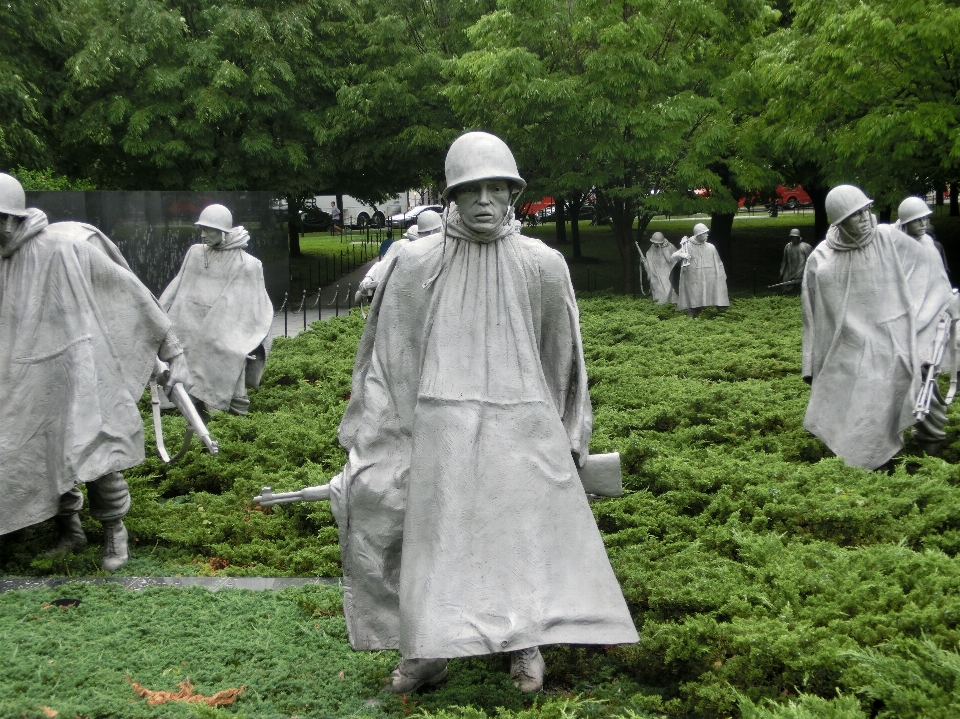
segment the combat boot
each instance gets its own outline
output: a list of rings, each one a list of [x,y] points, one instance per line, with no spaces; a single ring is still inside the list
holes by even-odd
[[[128,533],[121,519],[102,522],[104,528],[103,567],[106,572],[114,572],[129,560],[128,541]]]
[[[384,687],[383,691],[399,694],[410,694],[425,685],[436,685],[446,680],[448,676],[447,659],[402,659],[391,674],[391,683]]]
[[[542,690],[545,672],[545,663],[537,646],[517,651],[511,653],[511,663],[510,676],[516,686],[523,692],[536,692]]]
[[[83,549],[87,546],[88,541],[82,528],[78,513],[73,513],[54,516],[59,533],[58,545],[44,554],[48,558],[61,557]]]

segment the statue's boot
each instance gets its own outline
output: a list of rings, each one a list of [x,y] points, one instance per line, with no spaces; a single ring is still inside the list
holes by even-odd
[[[515,685],[523,692],[536,692],[542,690],[545,672],[545,663],[537,646],[526,649],[512,652],[510,675]]]
[[[384,687],[383,691],[399,694],[410,694],[425,685],[436,685],[448,679],[447,659],[402,659],[391,674],[391,683]]]
[[[114,572],[129,560],[128,539],[128,534],[122,520],[103,521],[104,532],[103,567],[106,572]]]
[[[63,515],[58,515],[54,517],[59,533],[59,539],[57,545],[52,549],[45,553],[46,558],[58,558],[82,550],[88,543],[77,512]]]

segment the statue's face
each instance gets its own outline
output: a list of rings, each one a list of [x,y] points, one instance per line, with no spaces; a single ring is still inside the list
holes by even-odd
[[[921,238],[928,232],[930,225],[929,217],[923,217],[914,220],[904,225],[904,231],[911,236],[917,238]]]
[[[224,233],[221,231],[213,228],[205,227],[201,227],[201,237],[203,242],[207,245],[211,247],[215,246],[222,242]]]
[[[13,215],[0,214],[0,246],[6,247],[9,244],[20,225],[21,218]]]
[[[859,237],[867,234],[871,227],[870,212],[870,206],[867,206],[843,220],[839,225],[849,234],[855,237]]]
[[[483,180],[458,187],[456,191],[456,203],[463,222],[471,231],[488,234],[500,226],[510,207],[511,191],[509,182],[504,179],[495,179],[491,180]]]
[[[709,239],[710,235],[709,231],[700,234],[696,236],[696,240],[699,242],[707,242]]]

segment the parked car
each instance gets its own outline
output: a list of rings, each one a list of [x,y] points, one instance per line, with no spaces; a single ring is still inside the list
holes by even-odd
[[[423,212],[427,210],[432,210],[438,213],[442,213],[444,208],[440,205],[418,205],[403,213],[399,213],[394,215],[389,218],[392,225],[396,227],[407,228],[416,223],[417,217]]]
[[[586,220],[593,221],[595,214],[595,209],[593,205],[589,203],[584,203],[581,207],[578,216],[579,221]],[[556,215],[555,206],[552,206],[548,209],[543,211],[543,215],[541,217],[541,221],[545,223],[556,222]],[[568,221],[571,219],[568,215],[564,218]]]
[[[786,187],[781,185],[776,188],[772,203],[767,201],[758,191],[753,191],[739,200],[739,207],[745,207],[750,208],[761,204],[771,211],[773,202],[778,207],[785,207],[792,210],[812,205],[812,200],[802,186]]]

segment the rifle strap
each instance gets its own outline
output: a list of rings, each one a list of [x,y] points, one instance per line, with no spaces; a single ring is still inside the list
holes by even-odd
[[[948,347],[950,355],[950,382],[947,395],[944,399],[945,405],[950,405],[956,396],[958,383],[958,360],[957,337],[957,322],[951,319],[948,343]]]
[[[163,436],[160,408],[161,403],[158,386],[156,380],[151,380],[149,384],[150,388],[152,413],[157,450],[161,460],[165,463],[170,463],[170,458],[165,447]]]

